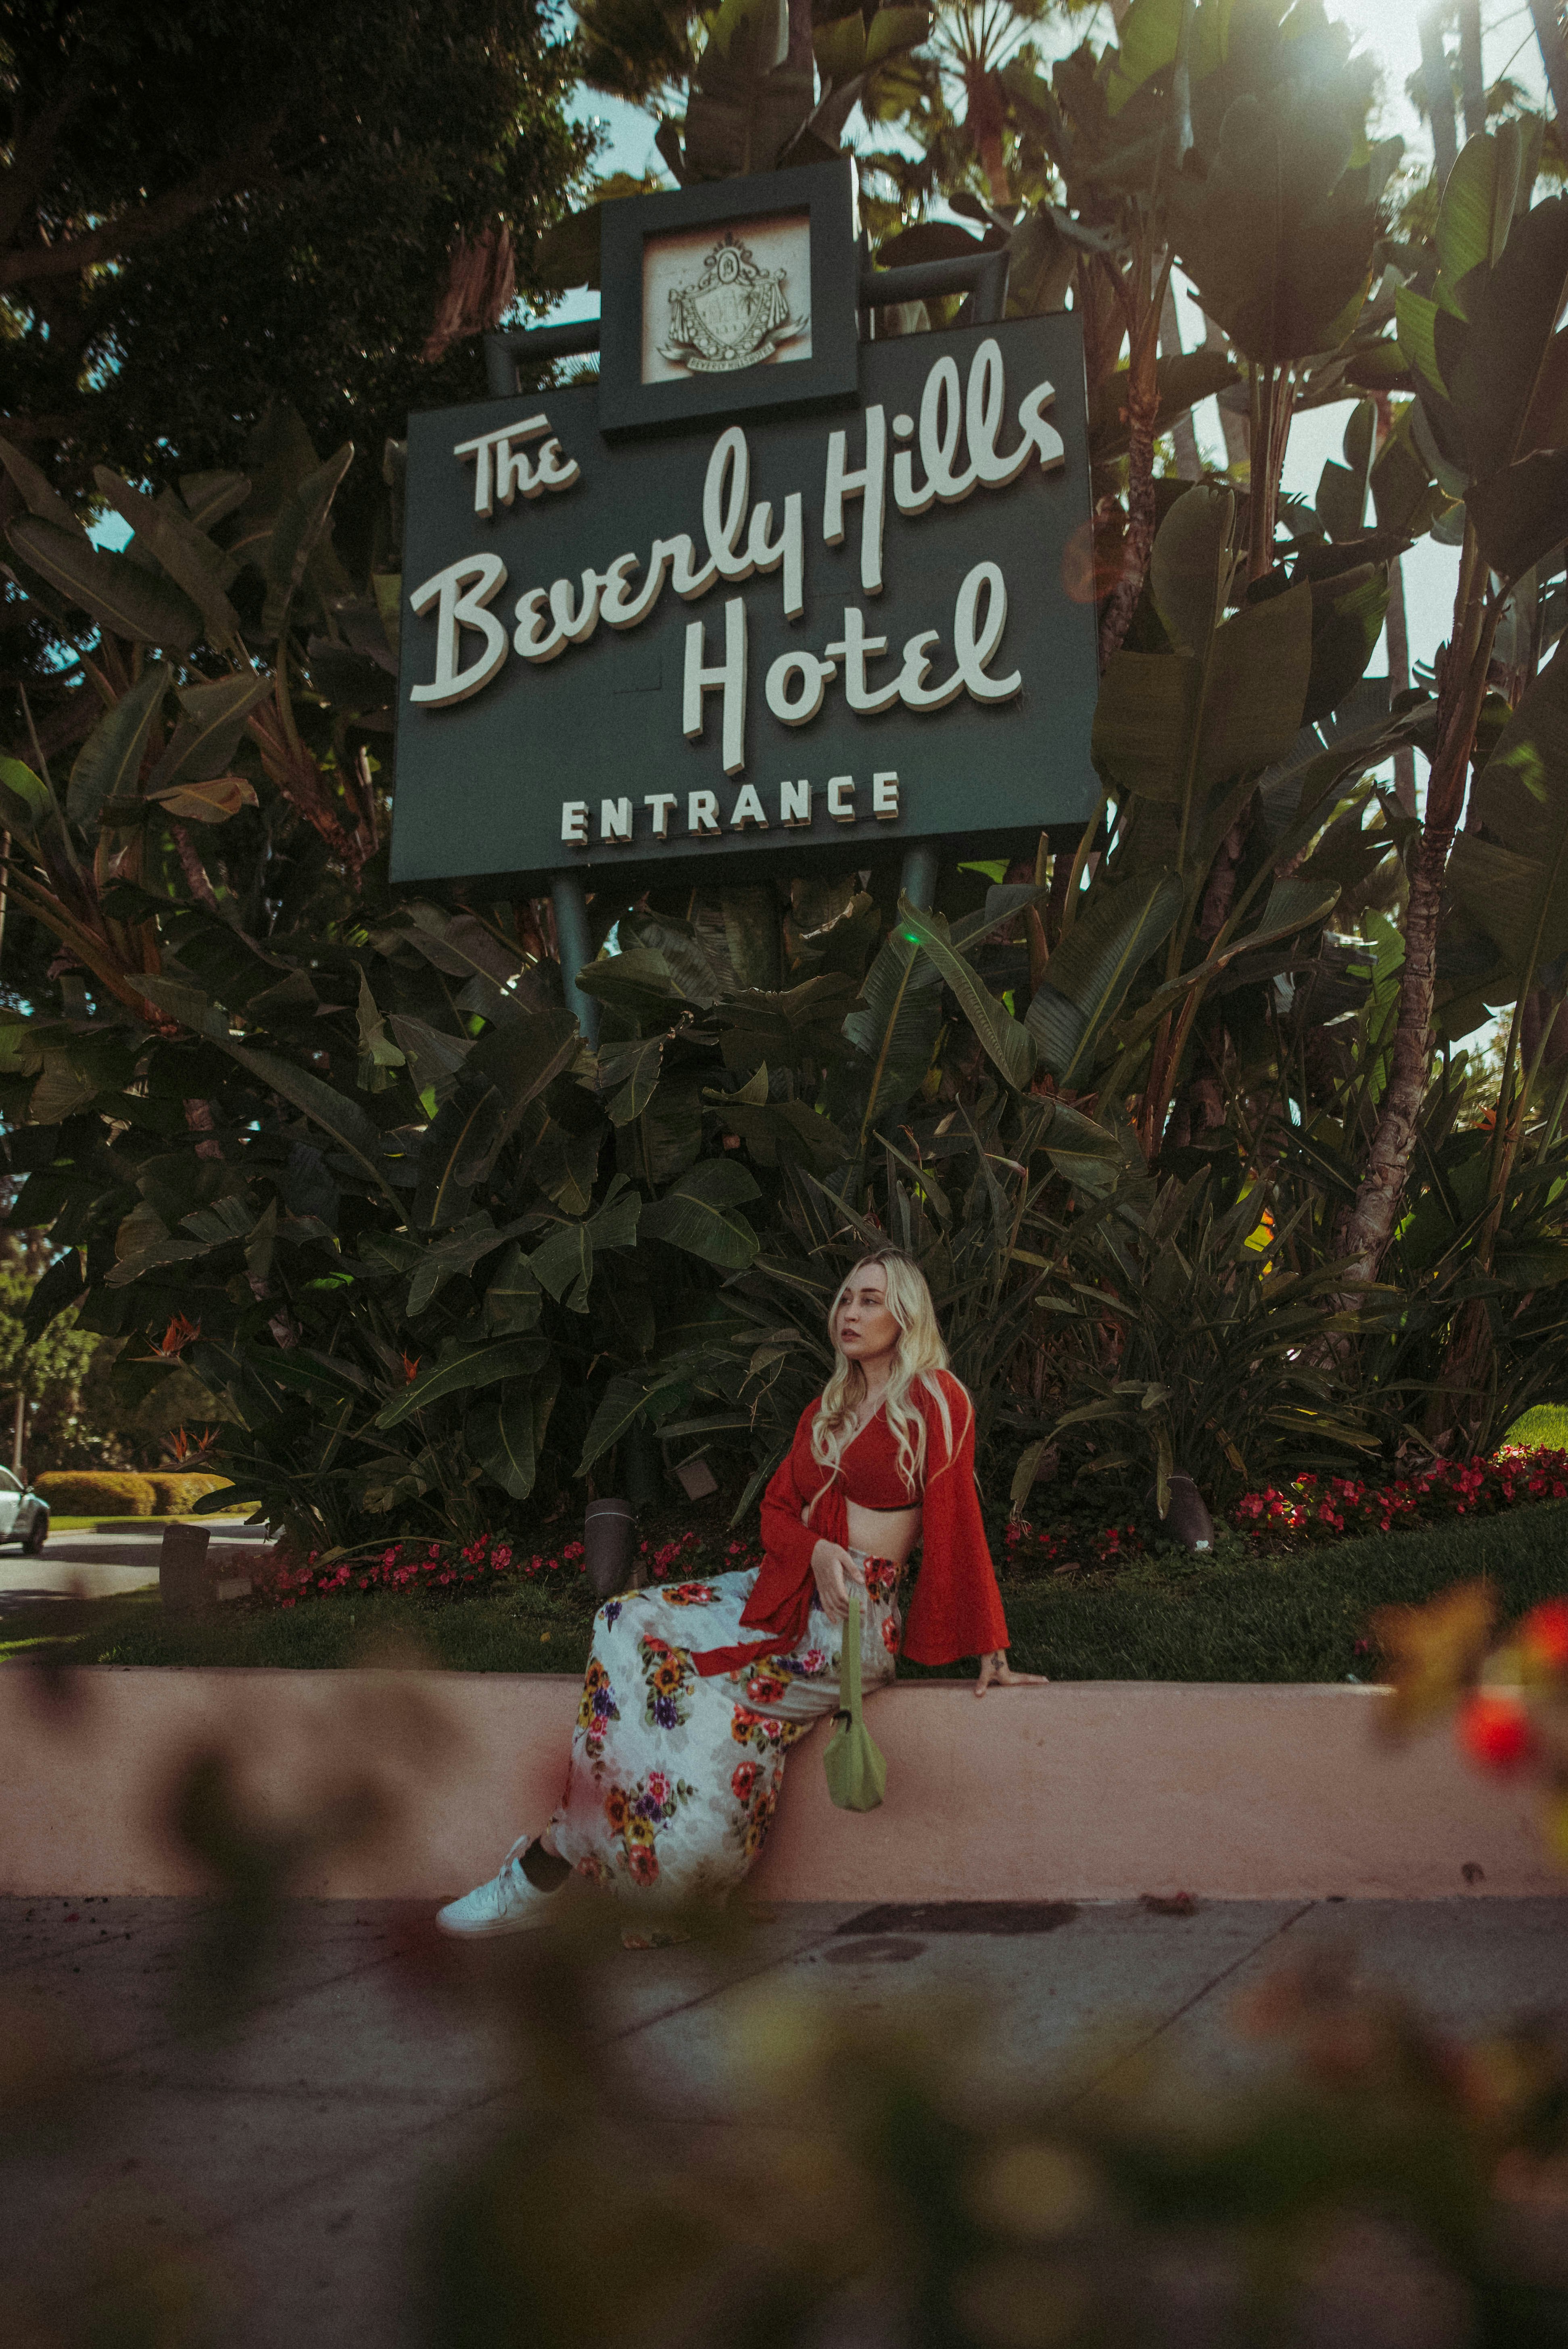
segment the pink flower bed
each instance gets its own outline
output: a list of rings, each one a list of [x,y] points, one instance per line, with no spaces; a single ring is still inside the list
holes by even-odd
[[[486,1534],[463,1544],[428,1539],[398,1541],[386,1547],[346,1554],[310,1553],[303,1559],[282,1546],[263,1558],[253,1580],[255,1596],[286,1609],[304,1599],[354,1592],[423,1590],[472,1591],[505,1581],[542,1581],[556,1587],[573,1587],[586,1566],[583,1542],[570,1539],[553,1552],[529,1551],[507,1533]],[[641,1542],[638,1552],[652,1580],[663,1581],[674,1571],[686,1575],[706,1551],[722,1547],[692,1529],[665,1543]],[[761,1552],[753,1545],[733,1540],[716,1572],[759,1564]]]
[[[1282,1488],[1272,1485],[1244,1495],[1229,1507],[1228,1523],[1263,1553],[1285,1551],[1317,1543],[1404,1529],[1456,1517],[1488,1516],[1530,1502],[1568,1498],[1568,1455],[1566,1452],[1505,1447],[1493,1456],[1437,1462],[1409,1475],[1377,1482],[1357,1476],[1304,1475]],[[1009,1523],[1004,1532],[1005,1557],[1018,1570],[1049,1567],[1057,1573],[1147,1553],[1149,1545],[1137,1525],[1111,1526],[1088,1535],[1075,1526],[1037,1526],[1023,1520]]]
[[[1264,1549],[1392,1530],[1467,1516],[1488,1516],[1532,1501],[1568,1498],[1568,1453],[1506,1447],[1493,1456],[1437,1462],[1408,1476],[1377,1484],[1357,1477],[1305,1475],[1283,1490],[1273,1486],[1245,1495],[1230,1508],[1231,1525]]]

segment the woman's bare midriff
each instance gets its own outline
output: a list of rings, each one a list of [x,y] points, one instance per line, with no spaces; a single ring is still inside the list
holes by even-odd
[[[846,1504],[848,1546],[871,1557],[891,1559],[901,1565],[906,1561],[919,1537],[922,1513],[918,1506],[899,1511],[876,1511],[851,1502]]]

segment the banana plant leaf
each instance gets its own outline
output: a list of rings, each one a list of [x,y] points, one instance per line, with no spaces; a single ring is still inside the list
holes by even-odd
[[[542,1286],[570,1311],[586,1314],[596,1255],[610,1249],[635,1247],[644,1204],[638,1194],[624,1188],[624,1177],[615,1176],[602,1206],[591,1216],[557,1223],[530,1257],[531,1268]]]
[[[354,443],[348,442],[302,481],[279,511],[268,541],[265,560],[266,595],[262,616],[263,635],[275,638],[286,625],[290,611],[325,531],[334,498],[355,457]]]
[[[488,1476],[513,1499],[526,1499],[531,1493],[537,1477],[536,1405],[532,1381],[518,1379],[486,1391],[465,1421],[465,1438]]]
[[[542,1310],[543,1290],[538,1276],[516,1239],[511,1240],[485,1291],[483,1315],[486,1335],[495,1336],[522,1334],[538,1327]]]
[[[50,521],[26,514],[9,524],[8,540],[28,564],[70,605],[85,610],[111,634],[181,657],[191,652],[202,635],[202,616],[199,606],[175,584],[119,554],[94,547],[86,538]]]
[[[1086,1081],[1097,1040],[1116,1015],[1140,969],[1171,936],[1186,896],[1179,876],[1168,873],[1137,876],[1119,887],[1099,890],[1050,958],[1046,976],[1029,1005],[1025,1023],[1038,1048],[1042,1066],[1065,1088]]]
[[[623,1372],[611,1379],[590,1423],[576,1472],[581,1476],[639,1420],[648,1420],[656,1424],[667,1420],[682,1395],[690,1392],[686,1375],[677,1369],[646,1381]]]
[[[97,485],[135,533],[133,543],[153,557],[170,579],[181,588],[201,611],[208,642],[219,650],[244,657],[238,616],[226,592],[239,568],[236,560],[194,525],[173,492],[155,499],[141,494],[104,466],[94,468]]]
[[[147,663],[141,677],[98,721],[77,752],[67,788],[67,809],[73,823],[88,834],[96,829],[99,811],[106,800],[133,797],[151,724],[170,682],[170,671],[157,660]]]
[[[922,953],[933,963],[1006,1081],[1017,1092],[1026,1088],[1035,1071],[1036,1051],[1030,1033],[982,983],[959,946],[955,946],[946,920],[939,914],[916,909],[901,895],[898,912],[899,924],[915,938]],[[972,935],[975,924],[984,930],[985,916],[972,917]]]
[[[758,1185],[744,1166],[732,1160],[707,1159],[688,1170],[662,1197],[644,1207],[640,1226],[642,1237],[663,1240],[726,1271],[745,1268],[756,1256],[758,1246],[757,1233],[739,1207],[761,1195]]]
[[[1449,868],[1449,885],[1470,918],[1499,947],[1518,988],[1528,991],[1541,965],[1568,951],[1568,658],[1562,648],[1526,694],[1475,784],[1475,809],[1486,833],[1465,831],[1456,839]]]
[[[1369,281],[1379,218],[1353,170],[1354,140],[1350,124],[1329,93],[1305,96],[1282,89],[1273,104],[1248,93],[1238,97],[1224,114],[1212,162],[1203,177],[1177,176],[1171,190],[1176,256],[1199,290],[1205,309],[1246,357],[1272,367],[1333,348],[1354,320]]]
[[[386,1431],[396,1426],[409,1414],[460,1392],[525,1376],[539,1369],[548,1350],[543,1338],[527,1336],[495,1340],[459,1340],[438,1362],[424,1370],[378,1412],[375,1424]]]

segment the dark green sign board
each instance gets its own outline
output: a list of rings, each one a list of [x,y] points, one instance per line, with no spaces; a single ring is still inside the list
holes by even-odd
[[[956,837],[975,856],[1003,852],[1042,827],[1083,820],[1094,800],[1088,740],[1098,682],[1093,604],[1075,599],[1090,514],[1081,338],[1075,319],[1060,315],[861,345],[858,406],[794,417],[766,409],[726,427],[645,440],[601,437],[596,387],[541,392],[414,417],[409,436],[393,878],[408,883],[469,875],[532,881],[566,869],[687,873],[723,860]],[[707,278],[721,286],[749,264],[722,257]]]

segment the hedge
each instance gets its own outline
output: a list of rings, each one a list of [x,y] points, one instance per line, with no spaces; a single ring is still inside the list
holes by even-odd
[[[206,1473],[76,1471],[48,1472],[35,1479],[35,1488],[57,1515],[98,1515],[143,1517],[188,1512],[204,1494],[226,1486],[230,1480]]]
[[[48,1472],[35,1479],[35,1489],[49,1505],[52,1512],[64,1515],[90,1515],[101,1513],[141,1517],[154,1515],[158,1496],[151,1478],[134,1472],[86,1471]]]
[[[148,1480],[154,1487],[158,1514],[180,1514],[191,1510],[199,1499],[210,1492],[228,1488],[232,1480],[208,1472],[149,1472]]]

